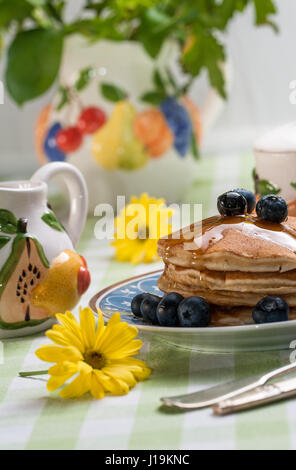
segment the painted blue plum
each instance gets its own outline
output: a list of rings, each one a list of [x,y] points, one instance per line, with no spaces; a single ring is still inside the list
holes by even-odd
[[[180,156],[184,157],[187,153],[191,142],[192,130],[192,125],[191,120],[187,111],[174,97],[168,97],[161,103],[160,107],[166,119],[168,125],[172,131],[174,135],[174,146]]]
[[[61,152],[57,146],[56,140],[56,136],[57,134],[62,128],[61,124],[59,122],[55,122],[49,129],[45,139],[44,142],[44,151],[47,157],[50,161],[56,161],[61,162],[65,161],[66,157],[65,153]]]

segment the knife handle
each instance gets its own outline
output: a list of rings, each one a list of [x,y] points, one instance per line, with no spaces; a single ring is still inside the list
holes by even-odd
[[[250,391],[229,399],[220,402],[216,404],[212,407],[215,415],[225,415],[248,409],[258,406],[266,404],[296,395],[295,382],[293,387],[288,387],[285,389],[277,384],[270,385],[260,386]]]

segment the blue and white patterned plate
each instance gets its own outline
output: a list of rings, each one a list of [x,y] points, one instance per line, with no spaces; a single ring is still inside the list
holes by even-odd
[[[115,312],[120,312],[122,320],[137,327],[141,333],[150,336],[150,340],[158,339],[179,347],[199,351],[211,353],[226,353],[244,351],[251,351],[289,349],[291,342],[296,340],[296,319],[288,322],[259,325],[251,325],[224,327],[198,328],[164,327],[147,324],[132,314],[130,306],[132,298],[136,295],[143,292],[149,292],[158,295],[162,295],[157,286],[157,281],[162,271],[161,270],[137,276],[120,282],[102,290],[90,300],[90,306],[96,314],[98,307],[103,313],[104,317],[107,322]]]

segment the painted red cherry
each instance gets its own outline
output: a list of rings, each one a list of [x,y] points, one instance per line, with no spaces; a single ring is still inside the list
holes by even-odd
[[[78,273],[78,280],[77,287],[79,296],[80,296],[86,292],[90,284],[91,279],[90,274],[87,268],[83,266],[81,266]]]
[[[88,107],[83,110],[80,115],[78,119],[77,126],[82,134],[92,134],[102,126],[106,121],[106,116],[105,112],[101,109],[97,107],[91,106],[93,107]]]
[[[88,267],[87,264],[86,259],[81,255],[79,255],[83,264],[83,265],[86,269]]]
[[[59,149],[64,152],[72,152],[76,151],[80,147],[82,143],[83,137],[80,131],[77,126],[70,126],[59,131],[56,136],[56,142]]]

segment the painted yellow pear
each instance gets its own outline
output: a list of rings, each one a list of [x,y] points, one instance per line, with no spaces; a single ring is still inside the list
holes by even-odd
[[[104,168],[108,170],[120,169],[131,170],[140,168],[147,163],[148,157],[143,145],[134,135],[133,130],[133,124],[136,113],[132,104],[126,101],[116,103],[112,114],[106,124],[94,134],[92,144],[92,153],[96,161]]]
[[[83,257],[71,250],[65,250],[60,253],[53,261],[44,278],[31,293],[31,300],[34,306],[46,310],[51,317],[59,313],[63,313],[67,310],[74,308],[77,304],[81,296],[87,289],[90,282],[90,276],[86,262]]]

